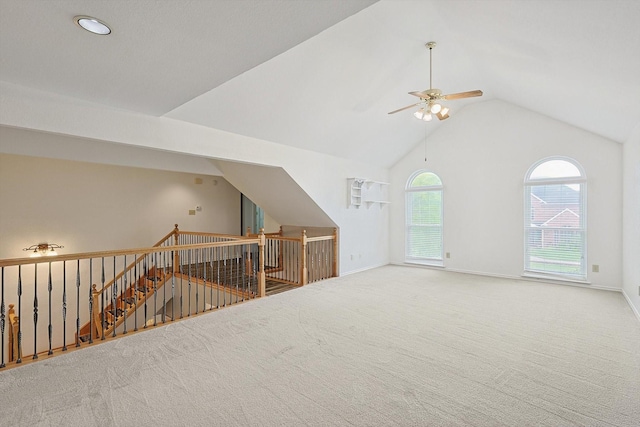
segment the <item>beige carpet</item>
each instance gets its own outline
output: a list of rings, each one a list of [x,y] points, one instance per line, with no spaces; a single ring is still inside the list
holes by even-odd
[[[319,283],[158,328],[150,331],[0,373],[0,426],[407,426],[640,426],[640,325],[620,293],[396,266],[388,266]]]

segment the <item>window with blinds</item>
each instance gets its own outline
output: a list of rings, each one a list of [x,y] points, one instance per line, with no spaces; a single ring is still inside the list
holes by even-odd
[[[525,258],[524,267],[525,273],[542,274],[586,281],[586,214],[585,204],[586,178],[579,164],[572,159],[566,158],[552,158],[539,161],[531,167],[525,179],[525,246],[524,251]]]
[[[409,262],[433,265],[443,265],[443,199],[442,182],[436,174],[425,171],[417,171],[409,180],[406,192],[406,253],[405,260]]]

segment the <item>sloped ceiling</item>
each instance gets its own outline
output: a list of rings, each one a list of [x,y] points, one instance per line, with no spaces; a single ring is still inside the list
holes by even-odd
[[[303,226],[313,225],[320,227],[337,227],[334,222],[296,182],[288,173],[281,168],[219,160],[214,163],[223,173],[224,177],[236,188],[267,212],[280,224]]]
[[[633,0],[576,1],[460,0],[305,0],[168,1],[158,0],[114,1],[85,0],[0,0],[0,80],[38,90],[58,93],[110,107],[189,122],[283,144],[389,167],[439,126],[455,126],[455,113],[467,105],[498,98],[623,143],[640,121],[640,2]],[[484,97],[449,102],[452,111],[450,120],[425,124],[412,117],[411,110],[389,116],[387,112],[417,101],[406,92],[427,89],[429,85],[429,55],[423,43],[434,40],[439,43],[433,53],[433,84],[447,93],[483,89]],[[111,25],[114,32],[108,36],[94,36],[76,27],[71,18],[79,14],[96,16]]]

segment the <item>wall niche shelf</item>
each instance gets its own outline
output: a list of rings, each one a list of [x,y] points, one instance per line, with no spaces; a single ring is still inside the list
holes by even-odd
[[[358,208],[364,204],[368,209],[372,206],[377,205],[381,208],[390,203],[388,200],[387,190],[389,183],[361,178],[348,178],[348,207],[352,206]]]

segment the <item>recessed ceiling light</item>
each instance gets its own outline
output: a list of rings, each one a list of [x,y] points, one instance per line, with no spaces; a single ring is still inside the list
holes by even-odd
[[[89,16],[75,16],[74,19],[77,25],[90,32],[100,35],[107,35],[111,33],[111,29],[104,23],[97,19]]]

